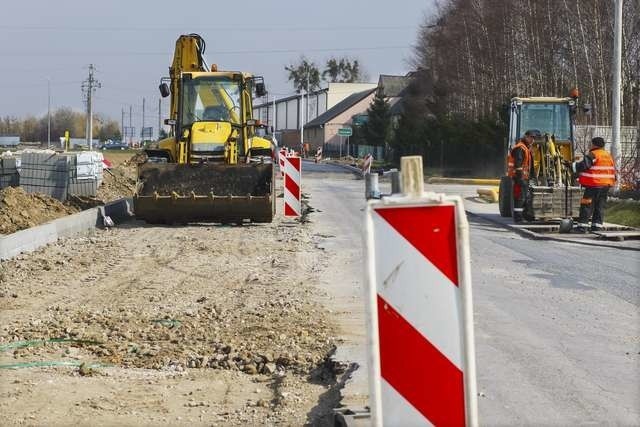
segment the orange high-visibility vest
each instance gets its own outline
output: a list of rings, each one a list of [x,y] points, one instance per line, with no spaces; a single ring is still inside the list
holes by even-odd
[[[521,167],[516,169],[522,170],[522,175],[523,179],[528,179],[531,167],[531,154],[529,149],[525,143],[521,139],[517,143],[508,154],[508,176],[514,177],[516,172],[515,161],[514,157],[512,153],[517,148],[521,148],[525,154],[523,163]]]
[[[583,187],[596,187],[613,186],[616,180],[615,171],[615,164],[610,154],[602,148],[597,148],[590,151],[595,156],[591,168],[581,172],[578,180]]]

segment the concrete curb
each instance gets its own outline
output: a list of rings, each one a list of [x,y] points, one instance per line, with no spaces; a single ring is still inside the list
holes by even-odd
[[[500,179],[486,179],[464,178],[457,178],[435,177],[431,177],[426,180],[427,183],[432,184],[452,184],[475,185],[489,185],[496,186],[500,184]]]
[[[108,216],[117,223],[132,217],[131,207],[131,199],[124,198],[111,202],[104,206],[89,209],[51,221],[41,225],[0,237],[0,260],[10,259],[22,253],[34,251],[46,245],[57,241],[58,239],[81,235],[91,235],[96,228],[104,226],[104,215]]]
[[[331,162],[325,162],[332,165],[341,167],[349,171],[362,177],[363,173],[361,169],[359,168],[348,165],[340,164],[342,163],[333,162],[329,161]]]
[[[469,215],[502,227],[511,230],[524,237],[533,240],[541,240],[580,244],[588,246],[594,246],[610,248],[633,251],[640,251],[640,248],[637,248],[610,244],[603,242],[592,240],[587,241],[579,239],[563,238],[540,234],[526,229],[511,226],[484,216],[480,214],[465,210],[465,212]]]
[[[94,231],[98,222],[99,212],[99,208],[93,208],[78,213],[54,220],[38,226],[16,232],[0,238],[0,259],[4,260],[9,259],[24,252],[31,252],[56,241],[60,238],[69,237],[76,235],[89,235]]]

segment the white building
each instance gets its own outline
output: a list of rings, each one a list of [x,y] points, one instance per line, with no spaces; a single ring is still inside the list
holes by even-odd
[[[302,104],[302,96],[298,94],[275,100],[275,116],[274,112],[274,101],[258,103],[254,101],[254,117],[273,129],[280,143],[289,146],[294,146],[300,143],[300,120],[302,115],[302,123],[308,123],[348,97],[352,94],[377,87],[376,83],[329,83],[327,88],[321,89],[304,96],[304,100]]]

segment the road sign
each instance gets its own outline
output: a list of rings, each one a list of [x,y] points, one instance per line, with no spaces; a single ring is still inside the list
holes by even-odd
[[[126,125],[123,129],[124,135],[122,136],[127,137],[134,137],[135,135],[135,127],[126,127]]]
[[[144,139],[151,139],[153,135],[153,127],[143,127],[141,131],[141,138]]]
[[[416,197],[400,195],[369,202],[367,213],[367,243],[369,286],[368,315],[370,351],[370,378],[374,426],[435,425],[477,425],[477,413],[469,252],[468,243],[468,226],[461,198],[428,192]]]
[[[338,135],[343,136],[352,136],[352,128],[348,127],[344,127],[346,128],[342,128],[338,129]]]

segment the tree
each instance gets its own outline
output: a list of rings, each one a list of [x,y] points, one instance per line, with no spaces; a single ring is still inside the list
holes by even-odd
[[[325,68],[322,74],[323,79],[329,82],[339,82],[350,83],[362,81],[363,78],[358,60],[354,60],[352,61],[347,58],[342,58],[338,59],[332,58],[326,62]]]
[[[295,90],[297,93],[301,93],[303,90],[307,92],[320,88],[320,73],[315,63],[311,62],[302,56],[299,63],[296,65],[290,65],[285,67],[285,70],[289,72],[288,80],[292,82]]]
[[[389,141],[391,129],[391,122],[390,107],[388,101],[385,97],[381,88],[377,91],[372,103],[367,111],[368,119],[367,123],[364,126],[364,133],[368,144],[376,146],[385,146]]]
[[[121,140],[121,134],[120,127],[118,122],[114,120],[105,120],[102,125],[98,130],[97,134],[100,141],[105,141],[109,139],[116,140]]]

